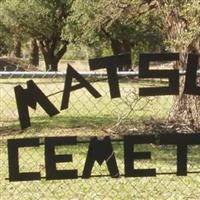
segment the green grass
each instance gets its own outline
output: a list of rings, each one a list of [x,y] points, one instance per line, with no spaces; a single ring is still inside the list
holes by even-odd
[[[32,127],[25,131],[25,135],[36,130],[40,130],[40,132],[45,132],[49,129],[48,134],[57,129],[64,129],[69,131],[69,129],[80,128],[93,129],[93,132],[107,128],[111,128],[120,122],[120,126],[130,126],[134,127],[152,119],[156,121],[164,121],[167,117],[172,104],[173,98],[171,97],[148,97],[142,98],[138,96],[138,89],[146,84],[145,81],[139,84],[135,81],[122,80],[120,83],[121,98],[113,99],[111,101],[108,84],[106,81],[92,83],[95,88],[101,93],[102,97],[98,99],[96,99],[89,94],[87,90],[83,89],[71,93],[69,107],[68,109],[62,111],[56,116],[50,119],[41,107],[38,104],[36,112],[29,108],[31,119]],[[0,81],[1,87],[0,116],[0,130],[3,134],[9,132],[9,128],[11,130],[11,134],[15,132],[19,132],[19,127],[18,116],[14,93],[14,86],[20,84],[26,88],[25,82],[29,79],[4,79]],[[33,79],[43,91],[47,95],[63,90],[64,86],[64,79]],[[62,91],[61,93],[50,97],[49,98],[60,111],[62,96]]]
[[[40,181],[14,183],[4,179],[8,177],[7,139],[12,138],[40,137],[53,136],[77,136],[81,139],[84,136],[101,136],[115,133],[107,131],[114,127],[120,122],[121,128],[137,128],[139,132],[145,128],[145,123],[163,122],[167,117],[172,105],[173,97],[155,97],[138,98],[138,88],[148,84],[146,82],[138,83],[135,81],[120,81],[121,98],[111,100],[109,93],[108,84],[104,81],[92,84],[102,94],[101,98],[95,99],[84,89],[71,93],[69,109],[63,111],[58,115],[50,119],[38,105],[36,113],[30,109],[30,113],[32,126],[26,130],[20,131],[13,88],[18,84],[23,84],[28,80],[24,79],[9,79],[0,81],[0,140],[0,199],[5,200],[65,200],[69,199],[92,200],[120,200],[139,199],[137,200],[172,199],[200,199],[200,191],[199,187],[200,181],[199,174],[190,174],[186,177],[176,177],[176,175],[170,175],[142,178],[125,178],[113,179],[109,177],[72,180],[48,181],[44,179]],[[142,160],[135,163],[135,168],[156,168],[157,172],[176,172],[176,151],[175,147],[169,146],[168,147],[149,145],[140,145],[136,147],[136,151],[148,151],[152,152],[152,160]],[[38,148],[28,148],[20,149],[20,171],[40,171],[42,176],[45,176],[44,149],[42,145]],[[56,149],[57,154],[68,153],[73,153],[73,163],[62,164],[58,164],[58,169],[68,169],[77,168],[81,176],[87,153],[88,145],[85,144],[72,147],[61,147]],[[47,95],[54,93],[63,89],[64,84],[62,79],[33,79],[44,92]],[[199,171],[200,164],[199,153],[200,148],[195,146],[189,149],[189,156],[188,171]],[[120,173],[124,173],[123,149],[122,144],[119,145],[115,144],[114,148]],[[59,110],[60,108],[62,94],[62,93],[49,97]],[[96,164],[92,174],[108,174],[105,164],[101,168]]]
[[[175,175],[158,175],[157,177],[135,178],[127,178],[121,177],[118,179],[113,179],[110,177],[106,177],[85,179],[69,180],[48,181],[44,179],[40,181],[20,182],[10,182],[4,179],[8,177],[7,167],[7,152],[5,146],[2,146],[1,151],[1,163],[4,163],[1,167],[1,188],[0,186],[1,199],[25,200],[44,199],[44,200],[53,199],[106,199],[151,199],[199,199],[200,193],[199,185],[200,181],[198,174],[190,174],[186,177],[178,177]],[[176,149],[172,146],[162,147],[164,146],[144,145],[137,145],[135,151],[150,151],[152,155],[152,160],[141,160],[135,162],[135,168],[139,169],[156,168],[158,173],[167,172],[176,172]],[[45,177],[44,162],[44,145],[38,148],[28,148],[20,149],[20,168],[21,172],[34,171],[40,171],[42,176]],[[58,164],[57,167],[59,170],[64,169],[77,169],[81,177],[85,162],[86,154],[87,156],[88,145],[85,144],[72,147],[62,147],[56,148],[56,154],[73,154],[73,163],[68,163]],[[189,149],[189,156],[188,171],[198,171],[200,163],[199,156],[199,147],[195,146]],[[119,170],[121,174],[124,174],[124,165],[122,144],[114,144],[113,146]],[[101,167],[96,163],[92,171],[92,175],[109,174],[105,164],[105,162]]]

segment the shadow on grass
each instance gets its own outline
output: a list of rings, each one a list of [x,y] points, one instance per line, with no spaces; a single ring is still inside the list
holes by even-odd
[[[52,118],[47,117],[49,116],[33,117],[31,119],[31,127],[27,129],[23,130],[20,129],[19,121],[14,121],[9,123],[11,124],[1,127],[0,128],[0,135],[7,135],[11,134],[12,135],[17,133],[18,134],[28,131],[35,130],[39,131],[45,129],[66,129],[81,128],[96,129],[113,126],[114,122],[115,124],[117,119],[113,117],[113,119],[110,115],[107,115],[103,116],[66,116],[56,116]]]
[[[50,128],[54,129],[59,128],[100,128],[109,126],[115,123],[116,121],[116,119],[115,118],[111,118],[110,115],[105,116],[66,116],[57,116],[52,118],[44,117],[38,117],[32,118],[32,127],[35,128]]]

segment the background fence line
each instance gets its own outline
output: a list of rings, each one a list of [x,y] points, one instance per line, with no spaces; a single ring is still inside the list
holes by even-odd
[[[53,118],[49,118],[41,107],[38,105],[36,111],[29,109],[32,126],[26,130],[21,131],[19,124],[14,92],[14,87],[20,84],[25,89],[27,80],[32,79],[44,93],[47,96],[63,90],[66,73],[42,72],[0,72],[0,153],[1,157],[0,168],[0,199],[4,200],[8,199],[19,200],[45,200],[90,199],[104,200],[121,199],[177,199],[200,199],[200,191],[199,187],[200,181],[199,174],[190,174],[186,177],[178,177],[172,174],[154,177],[138,178],[127,178],[113,179],[109,177],[99,178],[93,178],[85,180],[39,181],[14,183],[7,180],[8,174],[7,139],[40,137],[42,141],[44,137],[55,136],[77,136],[81,138],[93,136],[101,136],[110,135],[116,138],[123,136],[124,134],[163,133],[176,131],[175,126],[167,123],[169,114],[173,108],[174,96],[154,97],[139,97],[138,92],[139,88],[151,86],[159,86],[168,85],[167,81],[146,81],[138,79],[138,72],[119,72],[120,80],[119,78],[121,98],[111,99],[105,72],[80,72],[101,94],[102,98],[96,99],[90,95],[87,90],[83,89],[71,93],[69,107]],[[136,145],[135,151],[148,151],[152,152],[152,159],[139,161],[135,162],[135,168],[139,169],[156,168],[159,173],[172,172],[176,172],[176,146]],[[20,154],[20,169],[22,172],[33,171],[40,171],[42,176],[45,177],[44,146],[29,148],[21,148],[19,152]],[[88,144],[81,144],[80,146],[72,147],[59,147],[55,149],[58,154],[73,154],[73,162],[57,164],[58,169],[77,169],[81,174],[88,148]],[[200,165],[199,153],[200,147],[198,146],[189,147],[188,161],[188,171],[199,171]],[[113,147],[116,154],[120,172],[124,172],[123,153],[123,147],[121,143],[114,143]],[[98,176],[109,173],[105,164],[101,167],[96,164],[93,170],[93,174]],[[62,92],[49,97],[49,100],[59,109],[61,104]]]
[[[0,78],[9,78],[11,77],[20,78],[24,77],[29,78],[35,77],[33,78],[43,78],[60,77],[64,77],[66,76],[66,72],[54,72],[46,71],[48,72],[31,71],[33,72],[27,71],[23,72],[19,71],[0,71]],[[93,76],[96,77],[107,76],[107,73],[105,72],[91,71],[87,72],[83,71],[78,71],[78,73],[84,77],[89,77]],[[119,77],[139,77],[139,72],[137,71],[118,71],[117,73]],[[186,71],[180,71],[179,74],[181,76],[186,75]],[[198,77],[200,74],[200,70],[198,70],[197,73]]]

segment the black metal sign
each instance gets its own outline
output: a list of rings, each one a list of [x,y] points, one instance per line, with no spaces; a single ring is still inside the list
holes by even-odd
[[[55,167],[57,163],[65,163],[72,162],[73,158],[72,154],[59,155],[55,154],[55,147],[60,146],[77,145],[84,142],[77,141],[77,137],[45,137],[42,145],[39,138],[17,139],[8,139],[8,146],[9,174],[9,181],[31,181],[42,179],[40,172],[20,172],[19,153],[20,148],[39,147],[44,144],[46,180],[56,180],[67,179],[88,178],[92,177],[92,170],[95,162],[101,165],[105,162],[111,178],[128,177],[139,177],[154,176],[158,175],[155,169],[134,169],[134,160],[151,159],[151,152],[134,152],[134,144],[177,145],[177,176],[187,176],[187,151],[189,145],[200,145],[200,135],[196,134],[190,134],[186,135],[180,134],[164,134],[160,135],[133,135],[125,136],[120,140],[111,140],[110,136],[100,140],[96,137],[92,137],[89,141],[88,152],[86,156],[85,163],[83,167],[82,176],[78,176],[78,169],[59,170]],[[151,62],[160,61],[158,62],[175,61],[179,61],[179,53],[169,53],[167,54],[141,54],[139,64],[139,78],[165,78],[169,80],[169,87],[159,87],[139,88],[139,96],[179,95],[179,70],[151,70],[149,66]],[[27,128],[31,126],[29,111],[29,107],[36,109],[37,102],[41,106],[50,117],[57,115],[61,112],[53,104],[33,80],[28,80],[26,89],[19,85],[14,88],[21,129]],[[90,70],[106,69],[110,91],[110,95],[112,99],[121,97],[117,71],[117,67],[131,64],[131,54],[120,55],[89,60]],[[70,93],[77,90],[84,88],[95,98],[100,98],[101,94],[83,77],[75,70],[72,66],[68,65],[60,110],[68,109],[69,105]],[[199,56],[191,53],[188,57],[184,93],[191,95],[200,95],[200,88],[196,83],[196,78]],[[124,173],[119,172],[117,161],[113,147],[112,142],[123,142],[124,156]],[[74,78],[78,82],[77,86],[72,84]]]
[[[135,169],[134,164],[135,160],[144,160],[151,159],[151,152],[146,151],[142,152],[134,152],[134,145],[141,144],[168,145],[176,145],[176,164],[177,168],[176,173],[177,176],[187,176],[187,165],[188,159],[187,155],[188,151],[188,146],[193,145],[200,145],[200,134],[162,134],[160,135],[128,135],[119,140],[113,140],[108,136],[100,140],[96,137],[91,137],[89,141],[77,141],[77,137],[48,137],[44,138],[44,143],[40,144],[40,138],[12,139],[8,139],[8,149],[9,171],[9,181],[28,181],[41,180],[41,178],[45,178],[47,180],[53,180],[76,179],[80,178],[85,179],[93,177],[92,172],[95,161],[100,165],[104,163],[107,165],[108,175],[99,175],[99,177],[104,176],[109,176],[113,178],[128,177],[154,177],[162,173],[157,173],[155,168],[149,169]],[[27,147],[25,148],[33,147],[38,148],[43,145],[44,147],[45,167],[46,177],[41,177],[40,172],[20,172],[19,156],[20,158],[19,149]],[[82,175],[78,176],[78,169],[67,169],[68,163],[73,161],[73,154],[63,154],[61,155],[55,154],[55,148],[59,146],[64,146],[79,145],[83,143],[88,143],[88,150],[83,168]],[[124,151],[123,155],[124,173],[119,171],[117,160],[113,146],[115,142],[122,142]],[[56,165],[57,163],[65,163],[66,169],[62,170],[57,170]],[[162,174],[171,174],[171,172],[166,172]]]
[[[155,61],[163,62],[170,61],[179,61],[179,53],[170,53],[166,54],[141,54],[139,64],[139,79],[148,78],[165,78],[169,79],[169,87],[157,87],[139,88],[139,96],[148,96],[171,95],[179,95],[179,70],[176,69],[172,70],[150,70],[149,68],[150,62]],[[27,89],[23,88],[19,85],[15,87],[15,94],[21,128],[22,130],[31,126],[28,108],[29,107],[36,109],[36,104],[39,103],[46,113],[51,117],[59,114],[59,110],[52,104],[48,98],[34,82],[35,81],[31,80],[27,82]],[[117,68],[124,65],[131,64],[131,54],[125,54],[121,55],[108,57],[89,60],[90,68],[92,70],[105,69],[107,70],[109,89],[110,87],[110,95],[112,99],[121,97],[119,84],[117,72]],[[69,105],[70,93],[77,90],[84,88],[95,98],[100,98],[101,94],[83,77],[75,70],[72,66],[68,65],[63,93],[60,110],[68,109]],[[184,93],[191,95],[200,95],[200,87],[196,83],[196,78],[199,55],[191,54],[188,57],[188,62],[187,66],[185,86]],[[72,83],[73,79],[74,79],[80,83],[73,86]]]

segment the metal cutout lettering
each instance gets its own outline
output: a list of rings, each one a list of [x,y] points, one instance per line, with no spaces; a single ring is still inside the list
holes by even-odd
[[[139,79],[150,78],[169,79],[169,87],[159,87],[139,88],[139,96],[151,96],[174,95],[179,95],[179,70],[176,69],[172,70],[150,70],[149,67],[151,61],[179,61],[179,53],[168,53],[164,54],[141,54],[139,64]],[[36,103],[39,103],[49,116],[51,117],[58,114],[59,112],[56,108],[48,99],[35,83],[31,80],[27,82],[28,89],[24,89],[19,85],[15,87],[15,94],[21,128],[22,130],[31,126],[30,119],[28,111],[28,106],[36,110]],[[131,64],[131,54],[122,54],[124,55],[113,56],[101,58],[93,59],[89,60],[90,70],[104,69],[104,67],[107,71],[108,81],[110,89],[110,94],[111,98],[119,98],[121,97],[118,78],[117,72],[117,68],[124,65]],[[82,76],[75,70],[72,66],[68,65],[62,99],[61,104],[61,110],[67,109],[69,106],[70,93],[83,88],[87,89],[90,94],[95,98],[100,98],[101,94]],[[199,55],[194,54],[190,54],[188,57],[185,86],[184,93],[191,95],[200,95],[200,87],[196,83],[197,70],[199,58]],[[79,84],[72,86],[72,80],[75,79],[79,82]]]
[[[44,144],[39,143],[40,138],[16,139],[9,139],[7,147],[8,149],[9,171],[9,181],[29,181],[40,180],[41,178],[40,172],[20,172],[19,159],[21,156],[19,153],[19,148],[27,148],[31,147],[38,148],[44,145],[45,153],[44,152],[45,160],[46,177],[42,177],[48,180],[59,180],[83,178],[84,179],[94,177],[99,177],[110,176],[111,178],[130,177],[152,177],[160,175],[175,174],[178,176],[187,176],[188,172],[187,167],[188,160],[187,155],[188,151],[187,150],[188,146],[195,145],[200,145],[200,133],[195,134],[171,134],[149,135],[128,135],[118,140],[113,140],[108,136],[99,140],[95,137],[90,138],[90,140],[86,142],[87,141],[78,142],[76,137],[48,137],[44,139]],[[141,160],[151,159],[151,152],[134,152],[134,145],[138,144],[161,145],[173,145],[177,146],[176,164],[177,168],[176,172],[167,172],[159,173],[154,169],[134,169],[134,161]],[[81,176],[78,174],[78,169],[67,169],[67,163],[73,161],[73,154],[59,155],[55,154],[55,147],[63,145],[63,148],[71,145],[76,146],[83,143],[88,146],[88,152],[85,156],[85,162],[83,171]],[[118,142],[122,143],[124,151],[124,174],[118,170],[117,157],[115,154],[115,148],[113,148],[113,143],[118,143]],[[109,174],[103,175],[101,174],[97,176],[91,174],[95,160],[100,164],[98,165],[106,164]],[[57,170],[56,163],[64,163],[66,169],[62,170]]]

